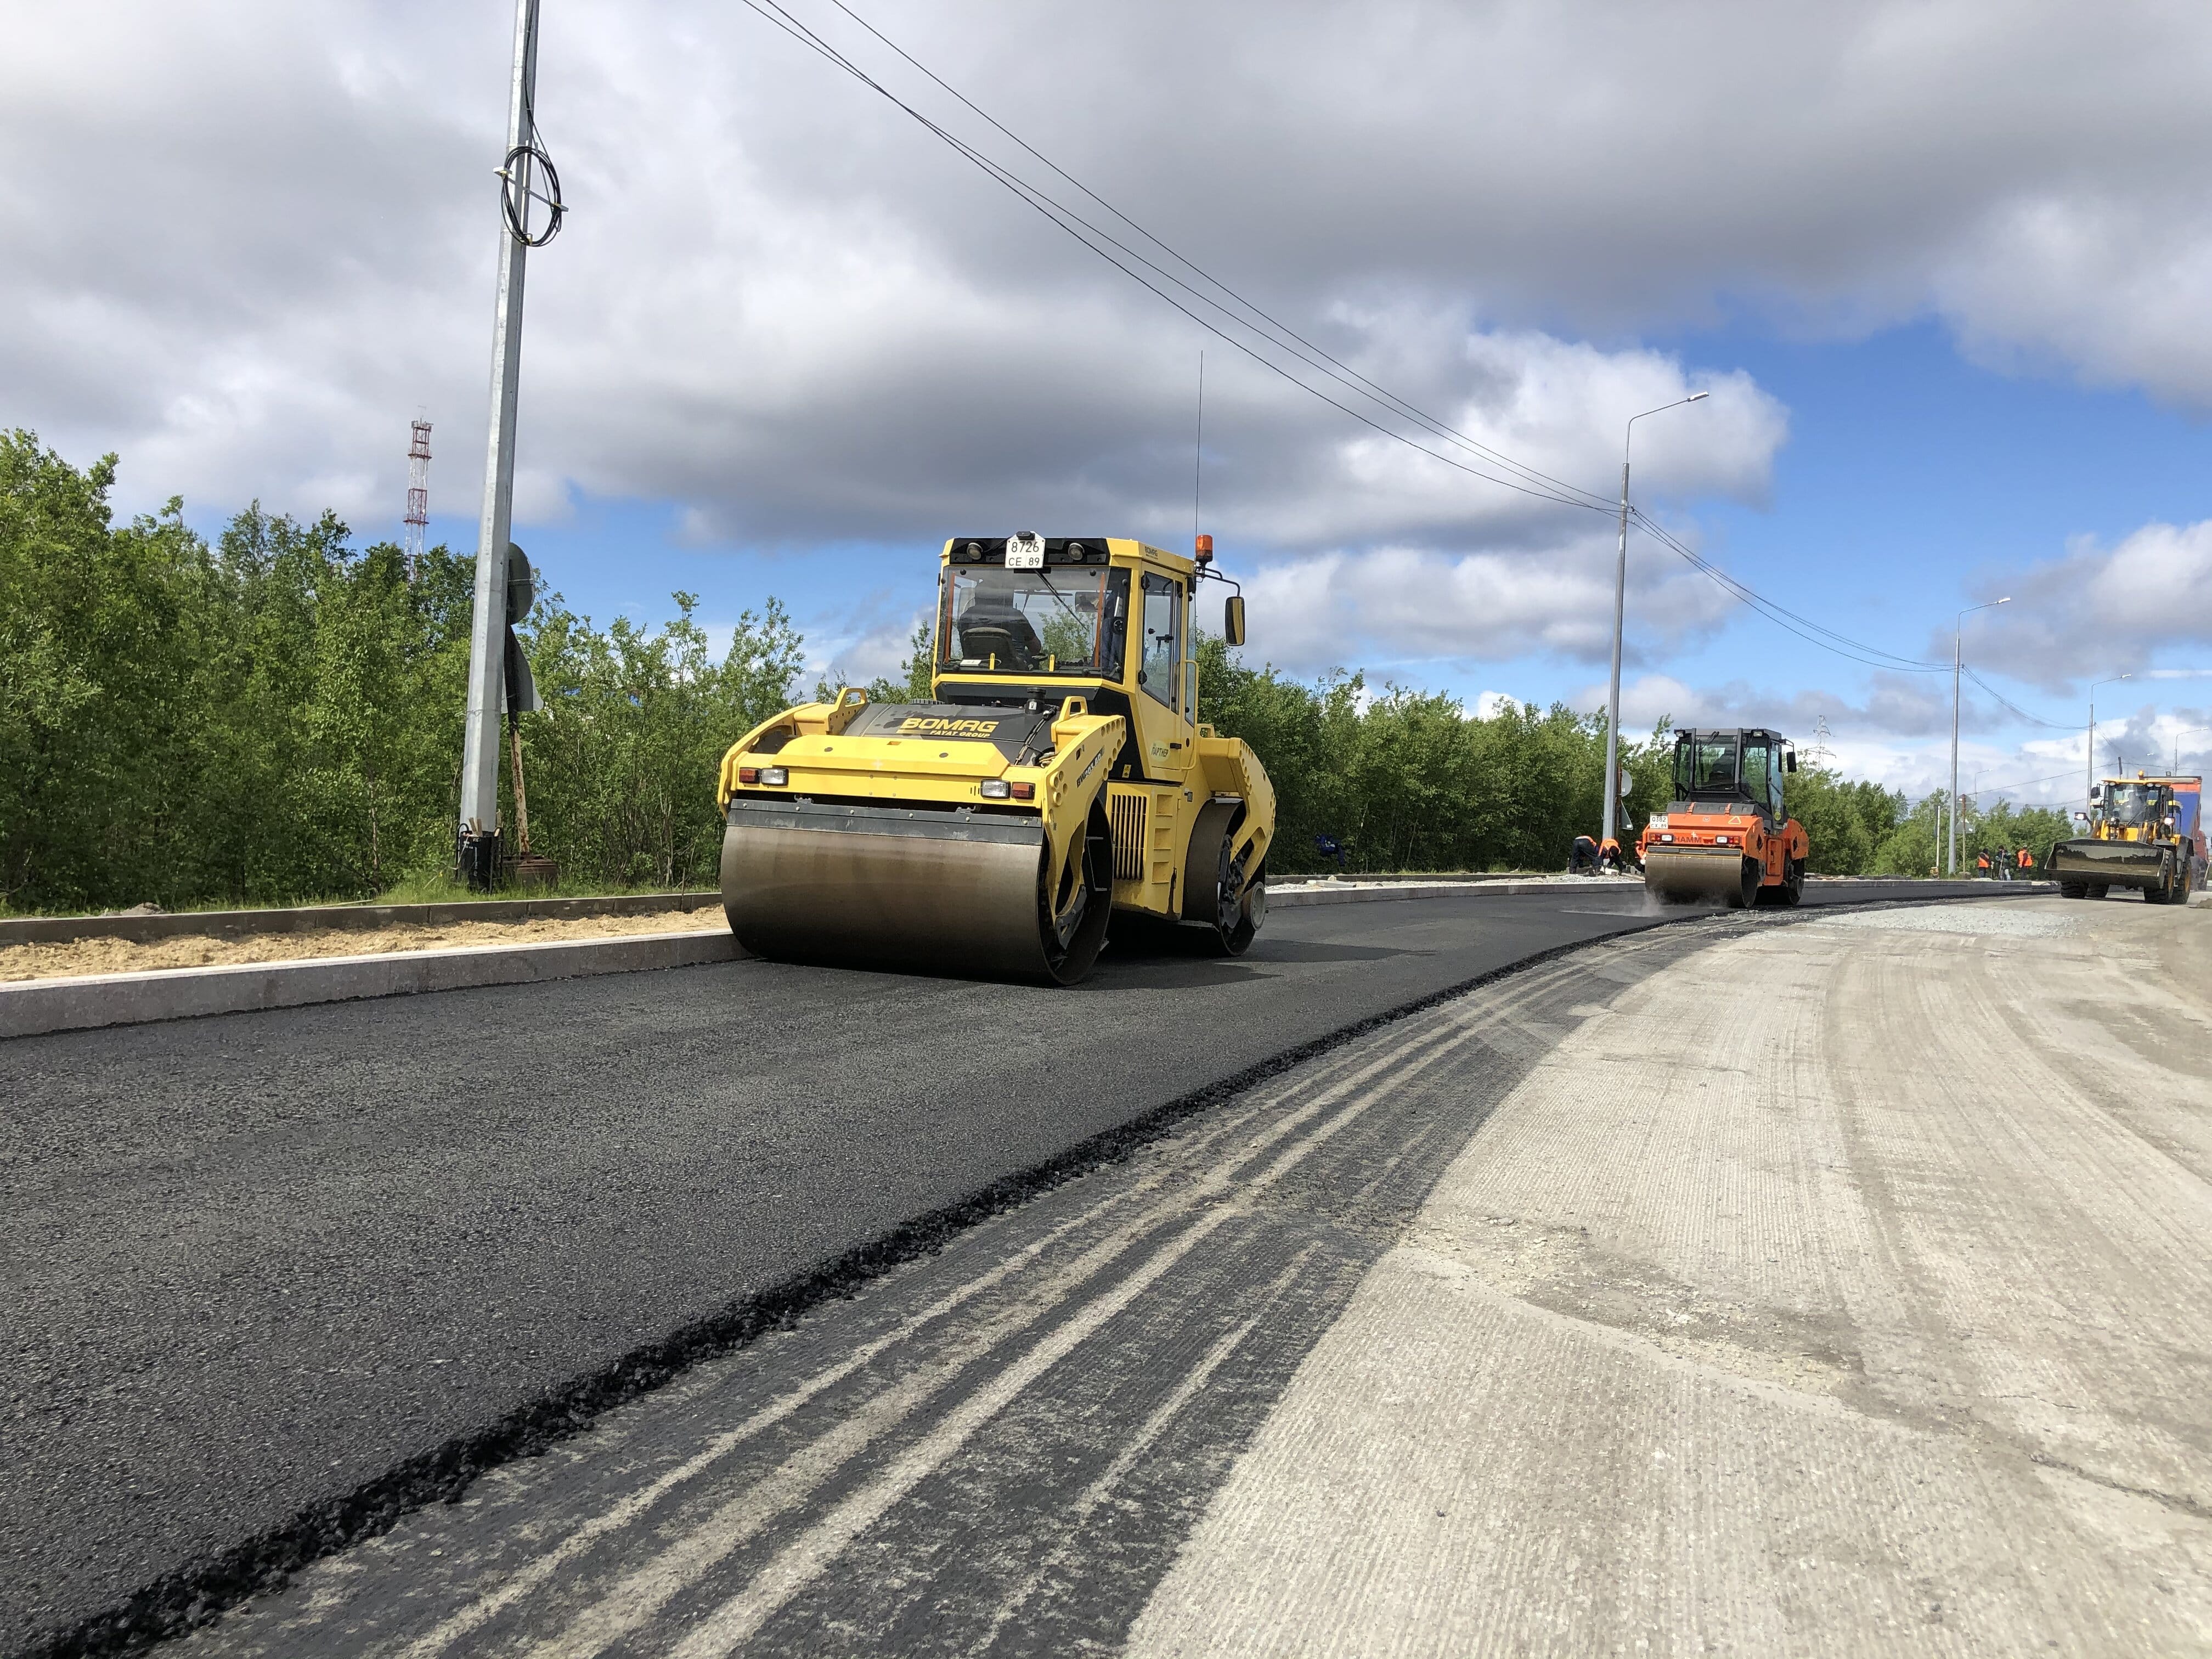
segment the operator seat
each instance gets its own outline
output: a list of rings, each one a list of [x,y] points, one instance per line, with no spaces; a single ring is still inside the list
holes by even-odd
[[[964,658],[986,659],[995,659],[1000,666],[1018,670],[1036,668],[1044,657],[1042,642],[1026,617],[1009,601],[982,598],[963,612],[957,625]]]

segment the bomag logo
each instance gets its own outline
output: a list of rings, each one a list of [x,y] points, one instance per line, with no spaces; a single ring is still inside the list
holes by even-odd
[[[988,739],[994,734],[1000,723],[998,720],[950,719],[940,717],[906,717],[900,721],[897,729],[901,733],[961,739]]]

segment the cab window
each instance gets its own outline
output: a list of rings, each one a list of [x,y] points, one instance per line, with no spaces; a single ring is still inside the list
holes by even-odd
[[[1177,708],[1182,650],[1182,635],[1183,608],[1182,583],[1165,576],[1146,572],[1142,578],[1142,635],[1137,684],[1146,693],[1170,708]]]
[[[1773,787],[1771,750],[1764,741],[1747,741],[1743,750],[1744,787],[1751,800],[1771,811],[1776,792]]]

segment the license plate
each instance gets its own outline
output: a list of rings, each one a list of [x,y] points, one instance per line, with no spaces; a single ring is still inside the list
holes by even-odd
[[[1045,544],[1042,537],[1036,535],[1018,536],[1008,538],[1006,550],[1005,568],[1011,570],[1042,570],[1045,563]]]

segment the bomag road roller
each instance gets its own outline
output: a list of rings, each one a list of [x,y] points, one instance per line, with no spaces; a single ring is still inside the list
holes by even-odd
[[[722,761],[717,795],[726,817],[720,885],[732,934],[747,951],[771,957],[1072,983],[1089,973],[1110,927],[1180,927],[1221,953],[1242,953],[1262,923],[1276,802],[1269,780],[1250,747],[1195,722],[1198,678],[1192,630],[1194,594],[1212,570],[1211,538],[1200,538],[1194,560],[1127,539],[1021,535],[948,540],[941,553],[931,702],[872,703],[859,689],[778,714],[741,738]],[[1224,637],[1243,643],[1242,594],[1224,601]]]
[[[1801,900],[1810,841],[1802,824],[1788,816],[1784,800],[1784,777],[1796,769],[1794,749],[1781,735],[1761,729],[1699,730],[1679,732],[1673,760],[1672,799],[1666,812],[1654,815],[1638,842],[1648,893],[1669,903],[1718,903],[1735,909],[1757,905],[1796,906]]]
[[[2200,777],[2153,777],[2139,771],[2135,779],[2108,778],[2092,789],[2089,811],[2075,815],[2087,820],[2087,835],[2053,844],[2046,861],[2046,872],[2058,882],[2061,896],[2069,898],[2102,898],[2112,886],[2136,889],[2152,903],[2185,903],[2201,871],[2204,848],[2200,821],[2202,783]]]

